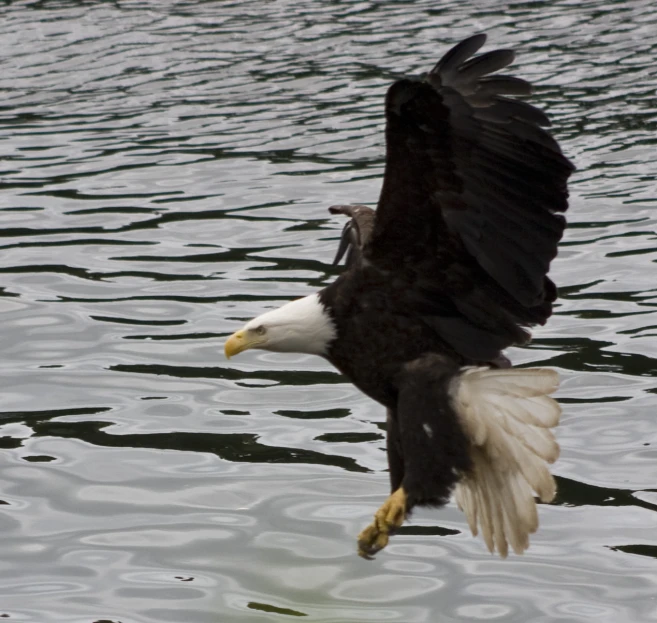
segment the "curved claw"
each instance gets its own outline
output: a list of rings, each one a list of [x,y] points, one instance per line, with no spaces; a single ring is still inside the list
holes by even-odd
[[[374,521],[361,532],[358,537],[358,554],[362,557],[369,560],[373,559],[374,555],[387,546],[389,539],[403,523],[406,516],[406,495],[405,490],[401,487],[390,495],[374,516]]]

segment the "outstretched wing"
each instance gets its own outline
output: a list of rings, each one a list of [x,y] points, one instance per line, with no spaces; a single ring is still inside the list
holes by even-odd
[[[353,205],[335,205],[329,207],[329,212],[333,214],[343,214],[351,218],[345,225],[342,232],[339,246],[332,264],[337,265],[345,256],[345,263],[348,268],[358,263],[362,255],[363,248],[370,238],[374,223],[375,211],[367,206],[357,204]]]
[[[444,56],[423,80],[401,79],[389,88],[386,98],[386,161],[385,174],[373,230],[363,253],[369,263],[408,282],[409,293],[404,303],[419,313],[460,355],[484,361],[495,357],[503,348],[528,338],[522,326],[545,322],[551,313],[557,290],[546,276],[566,224],[562,214],[567,208],[567,180],[574,168],[544,127],[550,122],[536,107],[506,96],[528,95],[532,89],[527,82],[510,76],[490,75],[511,63],[515,55],[509,50],[497,50],[472,58],[487,38],[478,34],[458,44]]]

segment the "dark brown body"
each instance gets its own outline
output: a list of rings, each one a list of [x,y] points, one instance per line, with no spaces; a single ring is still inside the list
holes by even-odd
[[[470,444],[450,401],[450,386],[464,365],[509,366],[502,350],[529,340],[528,327],[547,322],[557,290],[547,274],[566,224],[562,214],[568,208],[567,180],[574,168],[545,127],[550,123],[543,112],[512,96],[530,95],[532,86],[520,79],[495,73],[512,63],[513,51],[501,49],[474,57],[486,38],[476,34],[452,48],[423,80],[402,79],[391,85],[386,97],[386,170],[376,212],[365,206],[334,206],[332,212],[350,216],[336,258],[347,256],[347,271],[320,293],[320,299],[336,324],[337,334],[326,356],[359,389],[388,408],[388,446],[392,489],[403,486],[411,509],[414,504],[443,505],[457,480],[470,468]]]
[[[449,400],[449,383],[459,372],[460,366],[476,363],[460,356],[436,334],[430,325],[407,316],[409,287],[403,281],[389,277],[374,268],[366,268],[353,272],[349,271],[320,293],[320,300],[332,311],[340,339],[335,341],[328,353],[328,360],[365,394],[387,407],[387,444],[391,491],[403,486],[408,495],[407,513],[417,504],[438,506],[446,503],[456,482],[470,468],[469,443]],[[429,425],[436,435],[429,437],[424,429]]]
[[[388,408],[394,409],[397,403],[398,377],[404,365],[428,353],[445,354],[455,364],[466,365],[474,363],[463,358],[444,342],[428,324],[408,316],[408,284],[396,278],[391,279],[373,267],[353,272],[349,271],[320,293],[320,298],[332,312],[340,338],[333,343],[328,354],[329,361],[363,392]]]

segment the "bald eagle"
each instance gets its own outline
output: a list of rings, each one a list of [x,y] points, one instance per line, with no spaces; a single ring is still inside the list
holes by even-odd
[[[494,74],[514,61],[512,50],[496,50],[475,56],[487,38],[479,33],[454,46],[422,79],[400,79],[390,86],[385,99],[386,157],[384,178],[376,212],[365,206],[333,206],[331,211],[352,217],[344,231],[336,259],[346,256],[346,270],[328,287],[255,318],[227,339],[225,351],[227,358],[250,348],[319,355],[330,362],[363,392],[387,408],[387,444],[391,494],[358,537],[358,552],[368,559],[384,547],[415,506],[443,506],[453,493],[475,536],[480,530],[489,550],[506,557],[509,547],[522,554],[539,524],[534,493],[544,502],[553,500],[557,488],[548,467],[560,451],[551,430],[559,421],[560,407],[549,395],[557,389],[558,375],[550,369],[512,367],[502,350],[529,341],[528,327],[547,322],[556,296],[556,287],[547,274],[565,227],[568,177],[574,169],[545,127],[550,123],[543,112],[514,96],[530,95],[531,85],[520,78]]]

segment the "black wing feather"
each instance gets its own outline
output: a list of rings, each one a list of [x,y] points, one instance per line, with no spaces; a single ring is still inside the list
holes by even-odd
[[[561,212],[567,210],[567,180],[574,168],[562,153],[556,140],[543,128],[551,122],[537,107],[508,96],[526,95],[532,90],[528,82],[511,76],[490,76],[513,62],[513,51],[497,50],[472,58],[485,42],[485,35],[475,35],[449,50],[424,80],[399,80],[389,88],[386,98],[386,171],[373,229],[362,254],[371,265],[409,281],[408,305],[414,307],[448,344],[465,357],[486,360],[493,351],[527,339],[522,326],[545,322],[551,313],[556,288],[546,276],[566,224]],[[421,293],[412,294],[418,283],[425,284]]]
[[[477,52],[485,44],[487,37],[485,34],[477,34],[466,39],[457,44],[446,53],[436,64],[430,73],[442,75],[443,77],[447,78],[453,75],[458,71],[459,67]]]
[[[511,50],[495,50],[471,59],[463,63],[458,69],[454,78],[448,81],[440,78],[440,72],[437,76],[443,86],[451,86],[454,88],[471,88],[473,92],[478,89],[477,81],[483,76],[500,70],[511,64],[515,59],[515,53]]]
[[[503,94],[520,96],[521,95],[526,96],[532,94],[532,87],[530,83],[517,77],[499,75],[497,76],[484,76],[479,81],[476,96],[473,100],[476,103],[482,96]]]
[[[329,211],[333,214],[343,214],[351,218],[345,225],[342,232],[339,246],[333,261],[333,265],[337,265],[346,254],[345,263],[348,268],[359,263],[361,259],[363,247],[368,241],[372,231],[375,214],[373,209],[363,205],[335,205],[329,207]]]

